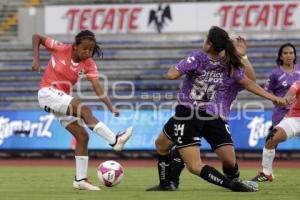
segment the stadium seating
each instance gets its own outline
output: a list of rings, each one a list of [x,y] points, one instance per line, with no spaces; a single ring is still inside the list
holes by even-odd
[[[104,51],[103,58],[96,60],[101,74],[105,75],[108,81],[107,88],[108,94],[114,102],[134,102],[137,104],[146,104],[153,101],[157,104],[164,102],[176,102],[176,94],[180,84],[180,80],[172,81],[166,80],[166,73],[168,68],[176,63],[187,55],[193,50],[198,49],[202,46],[202,41],[187,38],[187,41],[175,40],[155,41],[147,40],[131,39],[101,41],[101,45]],[[96,3],[100,4],[115,3],[144,3],[161,2],[157,0],[98,0],[54,0],[50,1],[42,0],[2,0],[0,3],[0,110],[15,109],[39,109],[37,101],[37,92],[40,79],[42,75],[31,71],[32,55],[30,44],[21,44],[15,41],[17,34],[17,19],[15,15],[20,7],[71,4],[92,4]],[[275,61],[278,48],[280,45],[288,41],[296,45],[299,53],[300,47],[300,39],[282,39],[275,38],[271,39],[253,39],[248,42],[248,56],[254,65],[257,76],[257,83],[261,85],[265,82],[268,74],[275,66]],[[84,101],[95,106],[99,105],[98,99],[93,97],[94,93],[90,85],[86,79],[84,79],[74,87],[74,94],[84,98]],[[243,104],[253,100],[261,102],[269,109],[273,104],[242,90],[237,101]],[[42,51],[41,56],[43,69],[46,65],[50,55],[45,51]],[[190,0],[178,0],[176,2],[186,2]],[[166,2],[175,2],[170,0],[165,1]]]
[[[174,41],[156,42],[134,41],[106,41],[102,42],[103,54],[103,58],[96,59],[100,73],[106,76],[108,81],[107,87],[109,95],[115,103],[133,102],[137,104],[141,104],[149,102],[154,102],[158,104],[162,102],[176,102],[176,93],[179,87],[180,80],[172,81],[166,79],[166,73],[168,68],[175,64],[193,50],[198,48],[202,45],[200,41]],[[10,43],[3,43],[0,47],[0,110],[13,109],[39,109],[37,101],[37,91],[42,73],[40,74],[31,71],[32,54],[30,44],[21,44],[13,45]],[[254,66],[257,74],[257,82],[261,85],[265,82],[267,75],[275,66],[275,60],[278,47],[287,40],[271,40],[273,39],[257,40],[252,39],[248,43],[249,46],[248,55]],[[74,94],[83,97],[84,101],[92,105],[96,106],[100,104],[95,97],[90,83],[84,78],[74,88]],[[272,107],[271,103],[263,100],[247,92],[243,91],[239,96],[239,102],[248,102],[252,100],[263,102],[266,107]],[[49,55],[44,49],[41,53],[42,66],[46,66]],[[294,39],[288,40],[295,44],[299,52],[300,40]]]

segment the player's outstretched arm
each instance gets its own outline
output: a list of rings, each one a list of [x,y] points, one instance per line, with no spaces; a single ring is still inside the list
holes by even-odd
[[[114,107],[109,97],[105,94],[104,90],[100,84],[98,79],[94,79],[92,80],[91,81],[91,82],[95,92],[99,98],[107,107],[114,115],[114,116],[118,117],[120,114],[118,110]]]
[[[284,98],[280,97],[278,97],[272,94],[267,92],[262,88],[259,86],[254,82],[247,77],[246,76],[238,82],[247,90],[257,95],[272,101],[273,102],[280,105],[281,106],[286,106],[286,100]]]
[[[40,69],[40,56],[39,52],[40,48],[40,44],[45,45],[46,37],[42,36],[38,34],[34,34],[32,37],[32,51],[33,55],[32,70],[34,71],[38,71],[39,73]]]

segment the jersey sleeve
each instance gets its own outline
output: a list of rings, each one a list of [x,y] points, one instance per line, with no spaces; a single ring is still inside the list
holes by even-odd
[[[179,72],[181,76],[182,75],[195,70],[200,66],[201,66],[202,61],[203,63],[202,58],[203,56],[196,55],[196,53],[193,53],[186,58],[181,60],[175,67]],[[200,54],[201,55],[204,53]]]
[[[235,70],[233,74],[233,78],[238,82],[244,78],[245,76],[245,70],[243,68],[239,68]]]
[[[87,77],[88,80],[92,80],[100,78],[99,77],[99,73],[97,69],[97,65],[96,65],[95,61],[90,58],[91,59],[88,59],[85,63],[85,73]]]
[[[60,42],[49,37],[47,37],[45,42],[45,46],[48,51],[63,51],[69,48],[69,45],[67,44],[63,44],[65,43]]]
[[[273,92],[275,83],[274,75],[275,74],[271,73],[268,78],[264,86],[264,89],[268,92]]]

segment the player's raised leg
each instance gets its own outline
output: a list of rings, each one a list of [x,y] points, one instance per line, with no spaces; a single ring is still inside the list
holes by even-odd
[[[133,128],[131,127],[130,127],[125,131],[119,134],[115,134],[102,122],[97,119],[92,113],[91,109],[88,107],[82,104],[78,99],[74,98],[73,98],[68,108],[67,114],[79,117],[84,120],[84,121],[89,128],[95,133],[100,136],[104,139],[112,146],[114,150],[118,151],[122,150],[125,144],[129,139],[131,137]]]

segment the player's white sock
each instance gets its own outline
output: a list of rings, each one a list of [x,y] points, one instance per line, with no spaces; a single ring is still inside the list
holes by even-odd
[[[263,148],[263,156],[262,161],[263,173],[267,175],[271,175],[273,173],[272,168],[273,162],[275,155],[275,149],[269,149]]]
[[[75,156],[76,164],[76,180],[80,180],[86,178],[87,178],[88,162],[88,158],[89,160],[88,156]]]
[[[109,144],[115,144],[116,140],[116,136],[115,135],[104,123],[100,122],[98,122],[95,126],[93,130],[96,134],[102,137],[107,141],[108,141]]]

